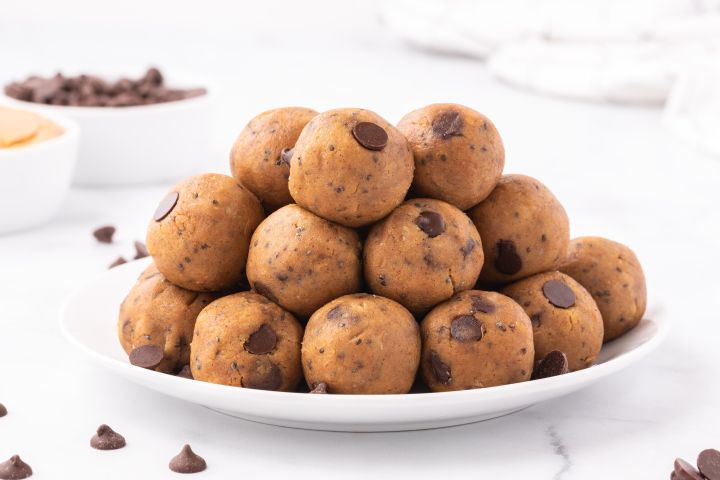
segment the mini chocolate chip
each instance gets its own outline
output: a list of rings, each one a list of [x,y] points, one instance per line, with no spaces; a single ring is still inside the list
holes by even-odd
[[[463,119],[459,112],[450,110],[441,113],[434,118],[432,124],[432,129],[434,133],[444,139],[447,139],[453,136],[460,136],[463,128]]]
[[[153,217],[155,221],[159,222],[163,220],[175,207],[179,198],[179,194],[176,192],[170,192],[164,197],[158,205]]]
[[[436,352],[432,351],[430,355],[430,360],[431,368],[435,377],[440,383],[445,384],[450,383],[451,379],[451,371],[450,367],[441,360],[439,356]]]
[[[543,293],[547,300],[556,307],[566,309],[572,307],[575,303],[576,297],[573,291],[563,282],[556,280],[550,280],[545,282],[542,288]]]
[[[189,365],[185,365],[176,375],[176,376],[187,379],[194,379],[192,375],[191,367]]]
[[[262,295],[274,303],[278,303],[278,299],[270,289],[264,284],[260,282],[254,282],[253,287],[258,294]]]
[[[567,356],[563,352],[556,350],[550,352],[542,359],[537,362],[534,367],[531,378],[532,380],[536,380],[564,374],[569,372]]]
[[[699,455],[697,461],[697,465],[700,472],[707,480],[720,480],[720,451],[713,449],[705,449]]]
[[[108,244],[113,242],[113,237],[117,229],[113,226],[104,226],[100,227],[93,231],[93,234],[97,241],[101,243],[108,243]]]
[[[283,148],[280,155],[281,164],[283,164],[290,165],[290,161],[292,157],[293,153],[293,149],[291,148]]]
[[[353,127],[352,131],[353,135],[360,145],[369,150],[380,151],[384,149],[388,141],[388,134],[384,129],[375,123],[367,122],[359,122]]]
[[[422,211],[415,220],[415,224],[425,233],[431,238],[437,237],[445,231],[445,223],[443,217],[438,213],[430,211]]]
[[[120,256],[108,266],[108,269],[111,269],[120,265],[127,263],[127,260],[123,258],[125,257]]]
[[[480,297],[476,296],[471,297],[472,308],[477,311],[487,314],[494,312],[496,308],[496,306],[490,302]]]
[[[18,480],[27,478],[32,476],[33,472],[31,467],[20,459],[19,455],[13,455],[10,459],[4,462],[0,463],[0,479],[7,480]]]
[[[104,424],[99,426],[95,435],[91,438],[90,443],[91,447],[100,450],[113,450],[122,448],[126,446],[126,442],[123,436],[117,433],[107,425]]]
[[[308,393],[315,394],[326,394],[327,392],[327,384],[323,382],[321,382],[315,385],[315,387]]]
[[[259,329],[250,335],[248,339],[244,344],[244,349],[252,354],[260,355],[269,353],[275,349],[277,342],[277,336],[273,329],[268,324],[263,324]]]
[[[173,472],[186,474],[202,472],[207,468],[206,460],[194,453],[190,446],[186,444],[178,455],[172,458],[169,463],[169,467]]]
[[[679,480],[705,480],[703,476],[697,471],[697,469],[686,461],[680,458],[676,458],[674,465],[674,472]]]
[[[334,307],[327,313],[326,318],[331,320],[334,319],[341,317],[343,313],[343,309],[342,305],[337,305]]]
[[[461,342],[480,341],[483,336],[483,328],[480,322],[473,315],[458,315],[451,322],[451,336],[455,339]]]
[[[129,360],[132,365],[149,369],[153,369],[159,365],[162,362],[164,354],[162,349],[155,345],[143,345],[132,350],[129,355]]]
[[[464,246],[461,248],[461,252],[463,256],[463,257],[467,257],[474,249],[476,245],[476,242],[472,239],[468,239]]]
[[[6,408],[3,404],[0,403],[0,417],[2,417],[6,416],[8,412]]]
[[[282,372],[276,363],[264,359],[255,361],[250,371],[249,377],[241,382],[242,386],[247,388],[267,390],[278,390],[282,384]]]
[[[501,273],[508,275],[513,275],[519,272],[522,267],[522,260],[517,251],[514,242],[510,240],[501,240],[496,243],[497,257],[495,260],[495,268]]]
[[[147,257],[150,255],[145,244],[139,241],[135,241],[134,246],[136,251],[136,255],[134,257],[135,260]]]

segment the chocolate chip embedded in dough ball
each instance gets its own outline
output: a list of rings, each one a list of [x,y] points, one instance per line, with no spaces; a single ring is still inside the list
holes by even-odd
[[[194,380],[255,389],[285,391],[293,391],[301,380],[300,347],[303,333],[301,325],[291,314],[262,296],[252,292],[242,292],[219,299],[207,306],[198,317],[192,342],[190,367]]]
[[[588,367],[592,365],[601,349],[603,337],[603,320],[593,297],[577,282],[565,274],[555,271],[535,275],[506,286],[501,292],[513,299],[526,311],[533,325],[535,356],[535,360],[542,360],[551,352],[557,350],[567,355],[569,370],[574,371]]]
[[[364,269],[366,281],[373,292],[399,302],[416,315],[421,315],[437,304],[449,298],[457,292],[473,288],[483,264],[483,254],[481,238],[471,220],[457,208],[443,201],[428,199],[414,199],[405,202],[384,219],[373,226],[364,246]]]
[[[389,299],[367,294],[354,294],[341,297],[323,306],[312,315],[306,327],[302,347],[302,365],[307,383],[312,388],[322,383],[326,383],[326,392],[334,394],[395,394],[408,393],[412,387],[418,367],[421,345],[418,325],[412,315],[401,305]]]
[[[117,324],[120,343],[128,355],[132,355],[133,364],[165,373],[175,373],[189,362],[192,337],[196,319],[201,310],[216,298],[214,294],[194,292],[171,284],[152,263],[141,275],[121,305]],[[158,348],[159,355],[148,363],[147,357],[155,355],[142,354],[150,347]]]
[[[286,107],[267,111],[253,118],[240,133],[231,149],[230,160],[232,175],[241,182],[258,197],[270,212],[293,202],[288,189],[288,182],[292,150],[303,128],[318,112],[307,108],[297,107]]]
[[[480,204],[467,212],[475,224],[482,239],[485,256],[485,262],[480,277],[481,284],[503,284],[538,273],[557,269],[566,257],[569,240],[569,220],[563,207],[551,192],[536,179],[522,175],[504,175],[490,195]]]
[[[622,244],[600,237],[580,237],[571,241],[568,256],[560,271],[575,279],[593,296],[602,315],[604,324],[604,340],[609,341],[622,335],[637,325],[645,313],[647,298],[645,278],[641,265],[632,250]]]
[[[534,359],[533,330],[530,320],[522,308],[511,299],[498,293],[470,290],[458,294],[434,308],[421,322],[421,331],[423,344],[421,370],[425,383],[434,391],[447,391],[489,387],[527,381],[532,373]]]
[[[234,288],[240,283],[243,277],[251,235],[264,216],[262,207],[256,197],[246,188],[231,177],[218,174],[204,174],[191,177],[174,186],[161,202],[148,228],[147,239],[147,249],[153,257],[159,271],[171,282],[184,288],[197,291],[215,291]]]
[[[248,279],[255,290],[297,315],[306,318],[323,305],[333,299],[343,295],[360,291],[362,285],[361,244],[357,233],[351,229],[328,221],[292,203],[281,208],[266,218],[256,230],[252,237],[247,266]]]
[[[412,189],[417,196],[434,198],[443,200],[465,210],[479,203],[488,196],[497,183],[503,170],[505,157],[503,144],[499,134],[492,122],[485,116],[465,106],[454,104],[432,104],[407,114],[398,124],[398,128],[407,138],[414,155],[415,171]]]
[[[305,126],[294,148],[290,167],[289,190],[296,203],[319,216],[349,227],[358,227],[370,224],[384,217],[402,202],[411,184],[414,166],[412,156],[405,137],[393,126],[376,114],[368,110],[347,108],[327,111],[316,116]]]

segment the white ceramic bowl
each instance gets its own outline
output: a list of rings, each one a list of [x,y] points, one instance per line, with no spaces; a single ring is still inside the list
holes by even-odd
[[[19,108],[28,111],[32,111],[52,121],[64,129],[64,133],[57,137],[30,145],[14,148],[0,149],[0,233],[20,230],[41,224],[49,220],[58,211],[69,188],[78,153],[79,133],[78,125],[72,120],[42,108]],[[18,105],[7,105],[14,108]]]
[[[94,186],[143,184],[178,179],[197,172],[208,158],[210,151],[213,88],[206,81],[185,77],[166,77],[166,84],[172,88],[189,88],[202,87],[208,89],[205,95],[177,101],[143,106],[119,107],[82,107],[41,105],[44,109],[64,115],[76,121],[82,132],[78,162],[73,178],[73,184]],[[37,105],[5,96],[6,102],[21,107]],[[140,77],[141,73],[130,71],[122,74],[130,78]],[[104,78],[116,79],[117,75],[98,75]]]
[[[588,386],[635,363],[659,345],[668,330],[668,321],[659,317],[644,320],[631,332],[604,346],[596,365],[587,369],[547,379],[489,388],[451,392],[398,395],[321,395],[264,391],[193,381],[132,366],[118,341],[116,324],[119,306],[142,270],[148,266],[150,259],[143,259],[107,271],[74,294],[67,302],[61,315],[61,328],[66,338],[96,364],[140,385],[186,401],[197,403],[239,418],[281,426],[322,430],[349,431],[389,431],[412,430],[449,426],[475,422],[515,412],[536,403],[564,395]]]

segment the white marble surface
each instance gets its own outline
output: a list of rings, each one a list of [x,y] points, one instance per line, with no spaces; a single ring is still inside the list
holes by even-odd
[[[106,28],[101,18],[71,32],[50,21],[53,12],[23,18],[23,2],[9,2],[16,17],[0,14],[0,75],[3,80],[53,65],[148,62],[155,59],[168,68],[199,69],[215,78],[226,92],[219,110],[213,158],[208,160],[208,170],[222,170],[232,137],[254,112],[276,106],[295,103],[321,109],[343,105],[366,106],[395,121],[408,110],[433,101],[458,101],[485,112],[494,119],[507,145],[507,171],[528,173],[542,179],[564,203],[571,217],[573,235],[600,234],[632,245],[646,268],[651,299],[675,324],[666,344],[642,363],[587,390],[492,421],[450,429],[394,434],[345,434],[289,430],[240,421],[145,390],[92,367],[61,338],[57,320],[64,298],[79,284],[99,273],[118,255],[132,255],[132,240],[143,238],[146,221],[167,186],[149,186],[130,189],[72,190],[56,219],[42,228],[0,237],[0,399],[11,413],[0,421],[0,459],[18,453],[35,468],[35,479],[77,479],[178,478],[167,470],[167,461],[188,441],[211,467],[197,478],[261,477],[266,478],[433,478],[457,475],[473,478],[586,479],[604,478],[667,479],[676,455],[692,459],[702,448],[720,447],[720,366],[717,339],[720,334],[720,281],[714,270],[720,266],[720,187],[720,160],[701,156],[679,144],[663,129],[658,110],[565,102],[523,93],[493,82],[481,66],[469,60],[428,56],[408,49],[383,33],[371,11],[349,11],[326,1],[318,13],[292,7],[277,27],[268,20],[281,5],[268,5],[258,26],[243,18],[244,30],[233,33],[227,25],[202,36],[204,16],[193,27],[164,25],[162,40],[123,21]],[[128,447],[114,453],[89,449],[88,440],[99,423],[109,423],[128,438]],[[105,222],[119,227],[116,245],[98,245],[89,232]],[[101,35],[103,42],[87,42],[79,32]],[[336,34],[331,42],[320,33],[325,24]],[[287,18],[306,18],[311,28]]]

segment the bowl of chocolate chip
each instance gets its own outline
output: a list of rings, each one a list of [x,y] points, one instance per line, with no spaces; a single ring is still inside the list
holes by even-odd
[[[58,73],[46,76],[30,76],[23,80],[14,81],[4,86],[5,102],[18,106],[34,104],[68,117],[79,124],[82,134],[73,182],[82,185],[129,185],[173,180],[196,170],[209,153],[211,117],[211,92],[206,82],[180,76],[167,79],[157,68],[150,68],[138,75],[106,75]]]

